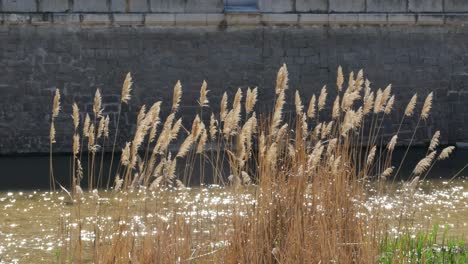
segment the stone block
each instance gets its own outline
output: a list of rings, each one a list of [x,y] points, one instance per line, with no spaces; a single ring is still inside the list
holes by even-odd
[[[69,11],[69,5],[68,0],[40,0],[39,3],[39,11],[44,12],[66,12],[68,9]]]
[[[445,8],[444,12],[468,12],[468,1],[464,0],[445,0],[444,8]]]
[[[329,10],[333,12],[364,12],[365,10],[365,6],[366,0],[344,0],[346,1],[340,0],[329,0]]]
[[[300,14],[299,17],[299,21],[300,25],[319,25],[328,24],[329,19],[329,15],[327,14]]]
[[[26,14],[4,14],[4,23],[7,24],[25,24],[29,23],[30,20],[30,16]]]
[[[148,0],[112,0],[111,5],[111,11],[116,12],[147,12],[149,11],[149,7],[147,1]]]
[[[262,12],[281,13],[294,11],[293,8],[293,1],[285,0],[280,1],[276,0],[258,0],[258,7],[261,13]]]
[[[11,12],[36,12],[37,10],[36,0],[3,0],[3,7],[2,11]]]
[[[143,23],[143,15],[141,14],[114,14],[114,23],[118,25],[142,25]]]
[[[56,24],[79,24],[80,22],[80,15],[78,14],[53,14],[53,22]]]
[[[87,25],[105,25],[110,24],[111,20],[110,21],[110,16],[107,14],[83,14],[83,17],[82,24]]]
[[[332,24],[357,24],[358,22],[358,14],[330,14],[329,17],[329,23]]]
[[[443,0],[408,0],[408,11],[413,12],[443,12]]]
[[[175,25],[178,26],[201,26],[206,25],[206,14],[175,14]]]
[[[298,14],[263,14],[262,17],[262,22],[263,22],[270,25],[289,25],[298,24]]]
[[[258,25],[261,21],[261,15],[259,14],[244,14],[241,13],[237,14],[226,14],[225,17],[226,21],[228,25]]]
[[[151,11],[154,12],[170,13],[172,12],[177,13],[181,13],[185,12],[185,0],[151,0]]]
[[[175,14],[156,14],[152,13],[154,14],[146,14],[145,19],[145,24],[148,25],[167,26],[174,26],[175,24]]]
[[[406,12],[407,10],[406,11],[407,0],[367,0],[367,10],[365,11],[372,12]]]
[[[388,17],[388,23],[391,24],[404,24],[408,25],[415,24],[416,22],[416,15],[412,14],[389,14]]]
[[[74,3],[73,7],[73,11],[78,12],[107,12],[109,11],[107,3],[107,0],[75,0]]]
[[[222,13],[224,8],[224,4],[223,0],[186,0],[185,7],[185,12],[188,13]]]
[[[419,25],[442,25],[444,22],[444,15],[442,14],[419,14],[417,17],[417,22],[415,22]]]
[[[360,24],[364,24],[381,25],[387,24],[387,14],[358,14],[358,20]]]
[[[328,10],[328,0],[296,0],[296,11],[299,12],[327,12]]]

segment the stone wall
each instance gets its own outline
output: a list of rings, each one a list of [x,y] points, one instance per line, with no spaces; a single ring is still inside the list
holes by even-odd
[[[70,151],[72,128],[70,117],[72,101],[76,101],[84,113],[92,111],[91,103],[96,88],[102,88],[105,111],[115,123],[118,111],[121,85],[125,74],[130,70],[134,75],[135,87],[131,104],[123,109],[120,143],[127,140],[132,131],[138,108],[141,104],[149,105],[158,100],[164,100],[164,116],[170,106],[173,85],[180,79],[184,88],[184,96],[181,112],[186,124],[193,118],[201,82],[207,79],[211,106],[205,113],[216,112],[223,91],[227,90],[231,98],[238,87],[258,86],[260,93],[259,111],[269,110],[274,99],[273,89],[277,70],[283,62],[288,65],[290,76],[289,107],[293,102],[293,93],[298,88],[305,102],[325,84],[329,86],[329,102],[334,99],[336,70],[341,64],[346,72],[363,68],[376,89],[392,83],[398,104],[384,129],[385,133],[397,130],[403,109],[413,94],[417,92],[421,100],[432,90],[435,94],[434,111],[427,122],[422,122],[416,136],[417,143],[428,141],[435,130],[442,130],[442,143],[468,142],[468,25],[468,4],[461,0],[429,1],[387,1],[400,4],[372,5],[383,1],[366,0],[363,10],[359,0],[346,0],[346,6],[338,5],[336,0],[284,1],[286,8],[276,4],[268,5],[269,10],[265,11],[264,0],[258,4],[262,12],[246,13],[223,13],[223,3],[216,1],[198,1],[214,5],[196,11],[188,7],[197,0],[166,1],[30,0],[0,0],[0,92],[0,153],[47,153],[51,104],[55,87],[61,88],[64,112],[57,121],[57,138],[56,151]],[[417,120],[408,119],[404,122],[400,143],[405,144],[412,135],[411,128]],[[173,9],[155,10],[156,6]],[[116,3],[124,5],[119,10]]]

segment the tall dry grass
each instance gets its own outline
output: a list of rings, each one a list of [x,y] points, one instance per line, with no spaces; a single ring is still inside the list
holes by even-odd
[[[417,95],[413,96],[407,105],[398,130],[390,137],[384,137],[382,132],[385,119],[390,116],[396,102],[390,84],[384,89],[372,89],[362,70],[355,74],[350,72],[347,83],[340,66],[335,89],[323,87],[318,95],[313,95],[305,106],[299,91],[295,91],[294,100],[295,113],[291,113],[287,107],[288,81],[288,68],[283,64],[277,75],[274,107],[270,113],[257,114],[255,110],[258,88],[238,89],[231,102],[225,92],[220,103],[220,113],[205,113],[209,107],[208,84],[203,80],[198,101],[199,109],[190,127],[184,127],[178,111],[183,93],[181,82],[175,83],[170,113],[164,118],[160,117],[161,102],[156,102],[148,109],[143,105],[139,112],[133,137],[123,146],[118,168],[114,175],[108,174],[107,189],[113,180],[112,190],[119,199],[112,212],[115,222],[109,223],[95,222],[92,245],[85,248],[81,235],[81,202],[85,194],[81,189],[81,180],[85,177],[81,161],[86,154],[89,167],[86,171],[91,199],[99,200],[98,188],[104,187],[102,177],[104,146],[109,138],[109,116],[104,118],[99,89],[95,95],[93,113],[80,122],[78,105],[73,103],[73,136],[72,197],[74,204],[68,218],[78,220],[78,229],[62,224],[61,236],[64,240],[61,261],[108,263],[207,263],[374,263],[378,261],[380,242],[386,234],[386,223],[379,220],[378,208],[373,208],[373,217],[363,205],[366,200],[366,183],[370,180],[380,182],[391,180],[400,170],[402,164],[393,164],[392,157],[404,118],[418,118],[411,143],[421,120],[428,118],[432,105],[432,93],[428,94],[421,109],[417,109]],[[236,195],[229,207],[234,213],[220,222],[213,223],[216,231],[208,237],[201,237],[193,231],[201,226],[182,215],[183,207],[167,201],[156,203],[131,203],[134,195],[158,196],[170,189],[176,189],[182,192],[191,181],[193,174],[199,174],[203,184],[207,163],[212,173],[214,183],[232,186],[227,188]],[[408,194],[414,193],[420,179],[424,178],[437,160],[445,159],[453,152],[453,146],[437,151],[439,135],[435,135],[425,157],[415,166],[408,185]],[[142,225],[131,225],[135,212],[145,215],[162,215],[171,211],[169,220],[164,217],[147,219]],[[129,72],[124,82],[121,103],[126,105],[131,97],[132,78]],[[116,146],[121,112],[120,108],[112,148],[112,164]],[[103,210],[98,201],[94,209],[97,218]],[[244,199],[247,194],[254,195],[254,203],[247,203]],[[400,215],[399,229],[404,229],[403,210]],[[182,142],[176,152],[169,146]],[[54,99],[54,109],[59,108],[59,99]],[[201,171],[192,170],[197,161]],[[55,132],[51,130],[51,144]],[[330,98],[329,94],[336,94],[335,98]],[[100,151],[103,158],[97,160]]]

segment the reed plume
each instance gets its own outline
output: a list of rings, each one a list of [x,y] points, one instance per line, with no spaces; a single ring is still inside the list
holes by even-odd
[[[371,165],[373,163],[376,153],[376,146],[373,146],[368,155],[367,160],[367,165]]]
[[[424,158],[418,162],[413,171],[414,174],[416,175],[420,175],[426,171],[430,166],[436,154],[436,151],[433,151]]]
[[[432,108],[433,92],[432,92],[430,93],[429,93],[424,102],[421,114],[421,118],[422,120],[426,120],[428,118],[431,108]]]
[[[277,74],[276,88],[275,90],[277,95],[278,95],[288,89],[288,71],[286,65],[287,64],[283,64],[281,68],[279,70]]]
[[[311,119],[313,119],[314,118],[316,113],[315,106],[316,102],[316,98],[315,93],[311,98],[308,109],[307,114],[307,116]]]
[[[333,106],[332,115],[332,119],[338,119],[340,116],[340,97],[338,94],[334,102]]]
[[[79,152],[80,148],[80,138],[79,134],[74,134],[73,139],[73,153],[75,157],[76,158]]]
[[[454,146],[451,146],[444,148],[440,154],[438,158],[438,160],[444,160],[446,159],[451,155],[455,148]]]
[[[343,91],[342,90],[342,88],[344,81],[343,73],[341,65],[339,67],[338,65],[337,81],[337,87],[339,92]]]
[[[226,116],[228,111],[227,106],[228,97],[226,92],[224,92],[220,105],[220,120],[223,121],[225,120]]]
[[[323,86],[321,90],[321,91],[318,101],[318,110],[320,113],[321,109],[322,111],[326,103],[327,92],[326,87],[327,86]]]
[[[211,140],[214,141],[216,138],[217,130],[217,126],[218,122],[215,117],[214,113],[212,113],[211,116],[210,121],[210,125],[209,129],[210,135]]]
[[[72,112],[73,112],[72,116],[75,132],[78,129],[80,117],[79,114],[79,110],[78,105],[74,101],[72,108]]]
[[[209,103],[209,101],[207,97],[209,90],[207,90],[207,84],[205,80],[204,80],[201,87],[200,92],[200,96],[197,102],[200,106],[201,107],[207,107]]]
[[[52,120],[50,128],[50,143],[51,145],[55,143],[56,143],[55,137],[56,133],[54,122]]]
[[[83,136],[85,137],[89,137],[89,132],[90,122],[91,122],[89,114],[86,114],[83,126]]]
[[[257,101],[257,96],[258,90],[256,86],[252,91],[249,87],[247,90],[246,100],[245,105],[245,109],[247,114],[251,113],[253,110]]]
[[[128,72],[125,79],[123,83],[121,97],[121,102],[124,103],[128,104],[128,103],[131,98],[131,94],[133,82],[132,77],[130,72]]]
[[[101,118],[102,116],[102,100],[101,96],[100,89],[97,89],[95,94],[93,106],[93,111],[96,118],[98,117]]]
[[[440,131],[436,131],[433,136],[430,142],[429,149],[429,151],[434,151],[437,147],[439,145]]]
[[[404,110],[404,115],[408,117],[412,116],[413,115],[417,100],[417,94],[414,94],[406,107],[405,112]]]
[[[173,93],[172,111],[175,112],[178,110],[182,95],[182,87],[180,81],[177,81],[176,85],[174,86]]]
[[[187,154],[191,147],[193,143],[194,139],[192,135],[190,134],[189,134],[180,147],[177,155],[176,156],[176,157],[183,158]]]
[[[390,151],[393,151],[397,143],[398,136],[396,135],[394,135],[391,139],[387,145],[387,149]]]
[[[296,90],[295,95],[295,103],[296,113],[298,116],[302,116],[303,108],[303,107],[299,92],[300,91]]]
[[[391,111],[393,107],[395,97],[394,96],[393,94],[387,102],[384,110],[385,115],[386,114],[390,114]]]
[[[55,95],[53,101],[52,113],[52,117],[53,119],[58,117],[58,115],[61,109],[60,102],[60,98],[61,98],[60,94],[60,90],[58,89],[55,90]]]

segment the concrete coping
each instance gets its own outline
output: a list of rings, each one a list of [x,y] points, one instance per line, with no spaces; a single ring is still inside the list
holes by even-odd
[[[174,27],[201,26],[295,26],[303,27],[310,26],[318,26],[337,25],[341,26],[352,25],[423,25],[468,25],[468,13],[426,14],[392,13],[357,13],[335,14],[301,14],[297,13],[291,14],[265,13],[228,13],[222,14],[178,13],[174,14],[160,13],[105,14],[93,13],[50,13],[46,14],[36,13],[0,13],[0,24],[5,25],[20,25],[29,24],[37,26],[45,25],[49,26],[54,25],[104,26],[170,26]]]

